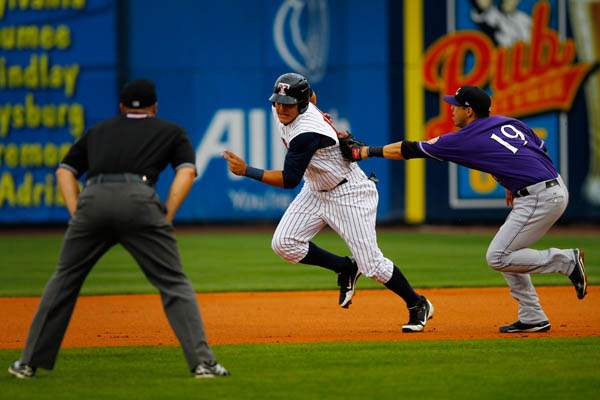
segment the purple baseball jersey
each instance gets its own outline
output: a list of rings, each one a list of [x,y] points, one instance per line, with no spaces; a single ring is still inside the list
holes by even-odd
[[[429,141],[417,142],[424,156],[440,160],[450,161],[467,167],[492,174],[501,185],[513,192],[536,183],[556,178],[558,174],[546,152],[545,143],[526,125],[521,121],[503,116],[490,116],[492,117],[478,119],[456,132],[440,136]]]

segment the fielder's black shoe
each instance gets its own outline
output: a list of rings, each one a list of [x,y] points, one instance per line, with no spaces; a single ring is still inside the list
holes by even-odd
[[[543,321],[538,323],[530,324],[524,323],[520,321],[517,321],[509,325],[505,325],[500,327],[500,333],[512,333],[535,332],[545,332],[550,330],[551,324],[547,321]]]
[[[575,267],[573,271],[569,276],[569,278],[573,284],[575,288],[578,299],[582,299],[586,296],[587,292],[587,278],[585,273],[584,262],[584,251],[580,249],[574,249],[574,253],[576,261]]]
[[[421,296],[421,301],[414,306],[408,309],[409,311],[409,320],[406,324],[402,326],[402,332],[422,332],[428,320],[432,318],[434,313],[434,308],[432,304],[423,296]]]
[[[206,362],[197,366],[192,372],[196,378],[210,378],[224,376],[229,376],[231,373],[220,364],[215,361],[211,363]]]
[[[342,272],[338,274],[338,286],[340,287],[339,292],[339,297],[338,304],[343,308],[348,308],[352,302],[352,299],[354,295],[357,281],[361,274],[354,259],[349,256],[352,266],[349,270]]]
[[[20,361],[16,361],[8,367],[8,372],[12,375],[21,379],[29,379],[34,377],[36,370],[37,369],[26,364],[22,364]]]

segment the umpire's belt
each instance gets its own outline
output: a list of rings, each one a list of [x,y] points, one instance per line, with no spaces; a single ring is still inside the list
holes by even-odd
[[[120,174],[99,174],[89,178],[86,182],[86,186],[103,183],[143,183],[152,186],[152,182],[144,175],[140,175],[128,173],[124,173]]]
[[[349,181],[345,178],[344,177],[338,184],[331,188],[330,189],[318,190],[318,192],[329,192],[342,185],[348,182]]]
[[[534,184],[521,189],[514,193],[514,197],[522,197],[527,196],[531,194],[536,194],[546,189],[551,187],[560,185],[557,178],[545,181]]]

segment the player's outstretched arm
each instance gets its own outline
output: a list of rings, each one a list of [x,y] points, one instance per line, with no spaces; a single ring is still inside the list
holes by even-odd
[[[238,176],[245,176],[270,185],[283,188],[284,184],[283,171],[279,170],[264,170],[248,166],[244,160],[231,151],[225,150],[223,153],[223,158],[228,161],[228,169],[234,174]]]
[[[361,147],[360,152],[360,159],[365,159],[371,157],[379,157],[388,159],[399,160],[403,160],[404,158],[402,154],[402,141],[394,143],[383,146],[365,146]]]

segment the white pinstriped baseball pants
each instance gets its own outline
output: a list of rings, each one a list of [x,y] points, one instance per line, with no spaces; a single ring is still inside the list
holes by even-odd
[[[384,257],[377,244],[376,231],[376,214],[378,202],[378,193],[374,183],[359,169],[360,173],[353,173],[347,178],[348,182],[328,192],[311,191],[306,183],[302,190],[289,206],[279,223],[272,239],[272,247],[276,254],[289,262],[298,263],[307,255],[310,240],[328,224],[345,241],[357,263],[359,271],[364,275],[381,283],[387,283],[392,275],[394,265],[392,261]]]

